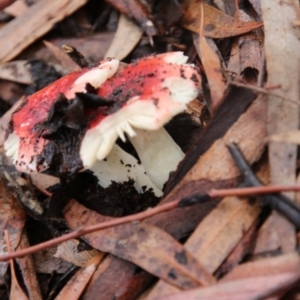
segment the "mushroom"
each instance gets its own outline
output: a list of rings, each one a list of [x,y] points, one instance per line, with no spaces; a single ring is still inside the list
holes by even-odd
[[[173,116],[185,110],[187,103],[196,98],[200,87],[200,76],[194,65],[186,64],[187,58],[182,52],[174,52],[144,58],[134,62],[117,71],[118,63],[114,58],[103,61],[98,66],[68,75],[50,86],[28,98],[12,117],[6,141],[4,145],[7,156],[11,157],[19,170],[25,172],[36,171],[40,172],[50,167],[55,162],[49,154],[53,148],[58,148],[63,154],[65,164],[71,164],[65,170],[70,171],[74,166],[74,161],[81,161],[76,170],[92,169],[100,178],[100,184],[107,185],[113,177],[120,181],[124,180],[125,169],[121,170],[121,157],[131,162],[126,164],[138,166],[138,161],[115,144],[118,137],[125,141],[127,135],[137,152],[142,164],[141,168],[136,168],[135,180],[139,182],[136,187],[146,185],[154,189],[156,194],[160,194],[164,184],[168,178],[170,172],[175,170],[178,164],[185,155],[163,127]],[[60,94],[64,95],[72,108],[78,103],[84,106],[88,97],[104,99],[110,104],[91,109],[87,107],[83,109],[84,126],[78,131],[76,141],[72,150],[69,143],[66,147],[63,141],[58,145],[57,140],[54,147],[45,136],[45,125],[51,108]],[[70,159],[69,151],[77,154],[76,159]],[[109,172],[114,175],[105,177]]]

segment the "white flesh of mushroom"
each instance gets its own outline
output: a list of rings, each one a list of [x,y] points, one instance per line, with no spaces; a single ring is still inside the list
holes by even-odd
[[[129,137],[131,143],[132,143],[138,154],[143,166],[152,182],[162,191],[164,183],[168,180],[170,172],[175,171],[180,161],[184,158],[184,154],[180,148],[174,141],[164,128],[159,129],[154,131],[149,131],[138,129],[136,131],[137,135],[133,137]]]
[[[80,156],[83,162],[84,168],[93,168],[93,164],[97,164],[97,160],[101,161],[108,156],[118,136],[124,141],[126,140],[124,133],[128,135],[131,142],[135,148],[146,172],[158,189],[162,190],[163,186],[168,179],[170,173],[176,169],[180,161],[184,158],[184,154],[179,147],[162,127],[166,123],[175,115],[185,110],[186,104],[197,97],[198,91],[192,82],[179,77],[169,77],[163,81],[163,87],[168,88],[170,92],[169,96],[160,107],[164,106],[171,111],[169,119],[163,117],[160,119],[159,113],[152,101],[146,101],[136,96],[128,100],[127,105],[115,113],[107,117],[95,127],[87,131],[83,139],[80,150]],[[182,54],[177,52],[169,56],[165,59],[167,63],[183,64],[187,61],[187,57]]]
[[[159,198],[162,194],[162,190],[157,188],[149,178],[146,173],[142,164],[135,158],[131,155],[126,152],[122,149],[115,143],[112,149],[106,159],[97,162],[89,169],[96,175],[99,180],[100,185],[105,188],[109,186],[112,181],[119,182],[125,182],[130,178],[134,180],[134,186],[139,193],[142,193],[143,191],[142,187],[146,185],[147,189],[152,188],[155,195]]]

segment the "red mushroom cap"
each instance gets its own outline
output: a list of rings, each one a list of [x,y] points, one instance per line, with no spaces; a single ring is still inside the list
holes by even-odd
[[[117,60],[112,59],[108,59],[101,62],[96,66],[90,69],[86,68],[67,75],[58,80],[34,94],[26,98],[13,114],[7,132],[6,139],[4,146],[7,156],[12,158],[15,165],[20,172],[41,171],[49,167],[45,162],[37,162],[38,157],[41,155],[49,141],[41,137],[37,125],[43,123],[47,119],[50,109],[58,98],[60,94],[64,94],[69,99],[73,98],[76,92],[80,92],[85,91],[86,84],[84,74],[89,73],[93,74],[94,80],[88,82],[92,84],[99,84],[95,88],[109,77],[115,73],[119,64]],[[96,80],[102,78],[101,82]]]
[[[46,150],[49,141],[41,136],[38,127],[47,120],[51,108],[60,94],[64,94],[69,99],[74,98],[76,92],[85,92],[85,87],[88,82],[97,89],[97,95],[115,103],[111,108],[101,107],[95,110],[85,110],[85,117],[86,127],[78,152],[84,168],[90,167],[98,160],[105,159],[119,135],[124,140],[124,132],[134,137],[135,133],[132,127],[151,130],[156,130],[169,121],[172,117],[186,109],[186,104],[196,98],[200,85],[200,76],[195,66],[186,63],[187,58],[180,52],[174,52],[148,57],[137,61],[125,67],[114,75],[118,67],[118,61],[110,59],[100,63],[97,67],[73,73],[66,76],[28,98],[12,116],[11,125],[4,145],[7,155],[12,158],[18,170],[23,172],[42,171],[49,167],[49,163],[41,158]],[[104,69],[106,76],[98,76]]]

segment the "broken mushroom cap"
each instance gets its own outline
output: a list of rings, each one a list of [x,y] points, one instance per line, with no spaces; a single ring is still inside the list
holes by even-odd
[[[107,157],[118,137],[125,140],[125,133],[132,139],[136,134],[133,128],[155,131],[160,131],[161,140],[169,140],[164,138],[167,134],[161,127],[177,114],[185,110],[186,104],[196,98],[200,84],[200,76],[194,65],[186,64],[187,58],[180,52],[174,52],[148,57],[137,61],[125,67],[117,72],[119,62],[113,59],[104,60],[98,66],[68,75],[46,88],[26,99],[19,109],[13,114],[4,146],[7,155],[12,158],[18,170],[23,172],[42,171],[48,168],[49,164],[44,158],[51,149],[49,141],[41,135],[39,126],[43,125],[47,119],[50,111],[60,94],[64,94],[66,98],[70,100],[74,98],[78,92],[85,92],[87,82],[93,86],[98,96],[114,104],[110,107],[100,107],[96,109],[86,109],[84,113],[85,121],[84,133],[78,149],[82,168],[91,168],[98,160],[102,160]],[[159,179],[155,185],[161,190],[164,183],[170,171],[174,170],[184,155],[179,148],[173,147],[177,153],[175,161],[164,171],[163,180]],[[138,136],[133,144],[136,148],[143,149],[152,143],[152,138],[147,137],[147,143],[137,144]],[[144,171],[154,174],[150,179],[154,182],[156,174],[147,170]],[[154,149],[153,153],[159,153],[159,149]],[[157,164],[149,163],[154,166],[157,170]],[[138,153],[142,161],[144,156]],[[140,129],[139,135],[143,133]]]
[[[21,172],[43,171],[49,167],[45,161],[39,159],[46,147],[49,141],[40,136],[39,125],[47,120],[50,110],[60,94],[64,94],[69,99],[74,98],[76,92],[84,92],[87,81],[85,74],[88,73],[88,81],[95,89],[118,71],[119,62],[114,59],[108,59],[101,62],[96,66],[89,69],[87,68],[67,75],[34,94],[26,98],[13,114],[7,130],[6,139],[4,143],[4,147],[7,156],[11,158],[17,169]]]
[[[130,64],[118,72],[111,78],[103,83],[98,90],[98,95],[110,101],[114,101],[119,104],[112,113],[108,115],[104,113],[103,108],[99,108],[96,113],[94,112],[80,146],[80,156],[84,167],[89,168],[98,160],[103,160],[109,153],[118,137],[125,141],[125,133],[132,137],[136,135],[134,128],[149,130],[157,130],[179,113],[185,110],[188,103],[197,97],[200,86],[200,76],[195,66],[191,64],[185,64],[188,58],[181,52],[174,52],[144,58]]]

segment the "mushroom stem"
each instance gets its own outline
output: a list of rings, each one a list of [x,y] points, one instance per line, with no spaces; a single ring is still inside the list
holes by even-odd
[[[162,190],[165,183],[168,180],[170,172],[175,171],[179,163],[184,157],[185,155],[180,148],[174,141],[164,128],[159,129],[154,131],[148,131],[135,128],[136,136],[128,138],[136,150],[144,168],[147,174],[156,187]]]
[[[142,164],[139,163],[137,159],[122,149],[115,143],[112,149],[109,154],[104,160],[98,161],[92,166],[89,168],[97,177],[99,181],[100,186],[104,187],[108,187],[113,181],[118,182],[124,182],[131,178],[135,181],[134,185],[136,189],[139,193],[143,193],[143,186],[153,189],[154,194],[159,198],[162,194],[162,190],[158,188],[150,179],[146,173]]]

